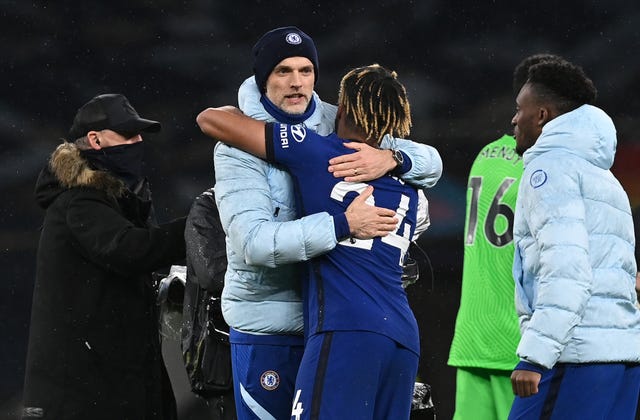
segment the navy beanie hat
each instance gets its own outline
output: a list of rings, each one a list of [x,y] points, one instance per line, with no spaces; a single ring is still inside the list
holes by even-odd
[[[312,39],[305,33],[295,26],[287,26],[274,29],[268,32],[261,37],[253,47],[254,65],[253,69],[257,85],[261,93],[264,94],[267,80],[274,67],[281,61],[287,58],[298,56],[307,58],[313,63],[314,69],[314,84],[317,82],[319,71],[318,57],[315,45]]]

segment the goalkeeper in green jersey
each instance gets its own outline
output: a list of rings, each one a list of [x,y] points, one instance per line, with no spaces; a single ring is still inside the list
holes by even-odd
[[[523,167],[522,158],[515,151],[515,138],[505,135],[499,139],[484,146],[476,158],[470,170],[467,194],[464,239],[464,257],[461,299],[448,364],[457,368],[455,409],[454,420],[475,419],[491,420],[506,419],[514,398],[510,376],[519,360],[515,353],[520,337],[519,327],[514,302],[514,284],[512,268],[514,250],[513,239],[513,221],[516,198]],[[526,80],[529,67],[545,60],[562,60],[558,56],[547,54],[538,54],[525,58],[514,70],[513,85],[516,95]]]

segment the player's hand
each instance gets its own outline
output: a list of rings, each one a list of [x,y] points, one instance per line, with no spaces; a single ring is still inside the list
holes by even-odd
[[[380,207],[376,207],[371,204],[366,203],[367,199],[371,196],[374,190],[372,186],[368,186],[348,207],[345,212],[350,230],[352,236],[358,239],[369,239],[380,236],[385,236],[396,229],[398,221],[395,216],[395,211]]]
[[[511,375],[511,381],[514,394],[524,398],[538,393],[538,388],[541,378],[541,374],[537,372],[522,370],[514,370]]]
[[[347,154],[332,158],[329,162],[328,170],[337,178],[343,178],[348,182],[364,182],[379,178],[395,168],[397,164],[394,159],[390,150],[377,149],[364,143],[354,142],[343,143],[345,147],[356,150],[356,153]]]

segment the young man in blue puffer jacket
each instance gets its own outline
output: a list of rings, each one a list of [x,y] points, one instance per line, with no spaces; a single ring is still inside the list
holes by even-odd
[[[518,152],[522,154],[525,168],[518,194],[514,226],[515,254],[513,270],[516,284],[516,308],[519,316],[522,335],[517,351],[520,361],[512,375],[513,390],[516,396],[509,418],[514,419],[552,418],[556,419],[631,419],[635,414],[640,386],[640,318],[634,286],[637,269],[634,254],[634,230],[628,196],[611,171],[616,148],[616,131],[612,120],[605,112],[591,104],[595,101],[596,89],[580,68],[568,62],[544,62],[530,67],[527,83],[521,89],[517,99],[517,111],[513,119]]]

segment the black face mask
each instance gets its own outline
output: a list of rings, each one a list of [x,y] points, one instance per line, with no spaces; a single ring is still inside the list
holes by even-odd
[[[81,156],[91,163],[96,169],[108,171],[119,178],[123,180],[130,189],[134,187],[142,177],[142,164],[144,152],[143,142],[136,142],[138,143],[120,145],[103,148],[99,150],[91,149],[80,151]]]

